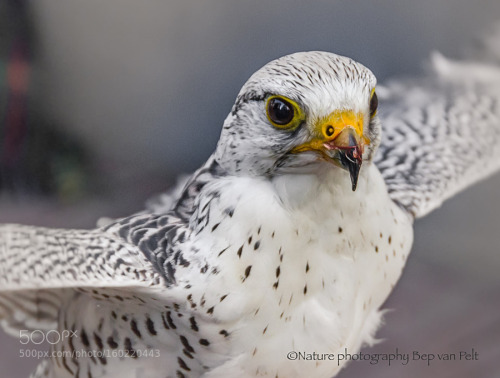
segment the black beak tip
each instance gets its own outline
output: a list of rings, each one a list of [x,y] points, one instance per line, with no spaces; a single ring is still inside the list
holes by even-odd
[[[340,160],[343,167],[348,170],[350,175],[352,187],[352,191],[355,191],[357,187],[357,184],[362,161],[360,158],[354,157],[354,149],[340,151]]]
[[[357,186],[357,182],[353,181],[352,182],[352,191],[354,192],[356,190]]]
[[[351,179],[352,187],[352,191],[355,191],[357,187],[358,178],[359,174],[360,166],[361,165],[356,162],[349,165],[349,171]]]

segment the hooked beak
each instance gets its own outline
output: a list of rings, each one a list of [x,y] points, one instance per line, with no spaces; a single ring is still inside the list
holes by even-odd
[[[359,142],[359,138],[352,128],[345,128],[336,139],[329,142],[324,143],[324,147],[329,151],[336,151],[336,156],[331,158],[337,159],[341,167],[349,171],[352,185],[352,190],[355,191],[357,186],[358,177],[362,162],[362,157],[363,145]]]
[[[363,135],[363,115],[360,113],[355,113],[351,110],[339,110],[332,113],[327,117],[316,124],[312,132],[314,136],[310,141],[294,148],[291,152],[315,151],[319,153],[322,158],[348,171],[351,179],[352,191],[356,190],[360,168],[362,163],[362,155],[364,150],[364,146],[369,143],[369,139]]]

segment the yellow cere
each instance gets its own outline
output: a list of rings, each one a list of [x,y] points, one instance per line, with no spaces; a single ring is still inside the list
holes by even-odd
[[[324,119],[319,122],[318,126],[321,136],[327,141],[333,140],[347,127],[352,127],[358,136],[361,137],[363,134],[363,113],[355,113],[351,110],[336,110]],[[333,135],[332,132],[332,126],[333,128]]]
[[[314,132],[315,136],[308,142],[296,147],[292,151],[292,153],[304,152],[305,151],[316,150],[321,151],[324,147],[324,143],[336,139],[345,128],[350,127],[354,130],[361,140],[363,145],[367,145],[370,144],[370,139],[363,135],[363,128],[364,116],[362,112],[356,113],[351,110],[336,110],[326,117],[320,120],[316,123]]]

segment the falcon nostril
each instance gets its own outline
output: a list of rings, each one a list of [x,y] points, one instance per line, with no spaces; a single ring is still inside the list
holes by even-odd
[[[327,137],[331,137],[334,133],[334,131],[335,131],[333,126],[329,125],[327,125],[325,130],[325,134]]]

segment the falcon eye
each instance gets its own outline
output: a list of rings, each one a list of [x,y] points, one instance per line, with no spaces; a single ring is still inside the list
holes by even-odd
[[[293,120],[294,116],[294,109],[292,105],[287,101],[279,97],[273,97],[269,99],[267,106],[267,111],[268,117],[272,123],[278,126],[285,126],[289,124]]]
[[[377,111],[378,105],[378,99],[377,95],[375,91],[373,91],[370,101],[370,117],[374,117]]]
[[[268,98],[266,104],[266,113],[268,119],[273,126],[280,129],[289,130],[295,129],[302,124],[305,119],[304,113],[298,104],[293,100],[277,95],[273,95]]]

